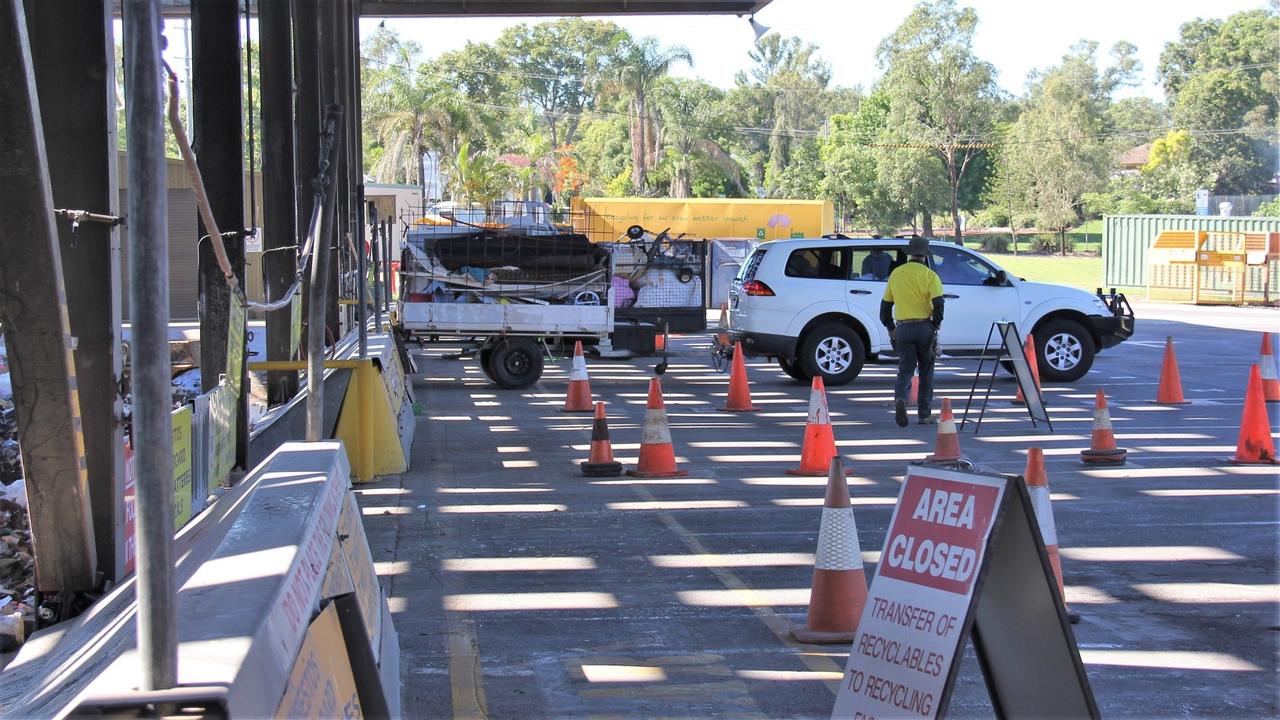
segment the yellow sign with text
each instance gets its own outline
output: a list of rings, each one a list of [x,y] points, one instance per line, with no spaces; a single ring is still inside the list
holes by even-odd
[[[193,496],[192,416],[194,412],[189,404],[171,413],[174,484],[174,493],[173,500],[174,508],[175,530],[181,529],[192,516]]]
[[[639,225],[654,233],[667,229],[673,238],[683,233],[689,239],[754,238],[764,240],[797,237],[817,237],[834,231],[834,210],[831,202],[818,200],[751,199],[573,198],[572,205],[574,231],[586,234],[595,243],[622,240],[629,225]]]
[[[315,720],[337,718],[352,720],[363,717],[352,670],[335,604],[330,602],[309,627],[301,649],[294,663],[284,695],[276,711],[276,718],[305,719]]]

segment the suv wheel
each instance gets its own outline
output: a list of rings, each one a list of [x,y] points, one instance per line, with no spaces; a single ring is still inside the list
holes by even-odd
[[[785,374],[798,381],[804,382],[808,382],[812,379],[805,375],[799,366],[796,360],[780,357],[779,356],[778,361],[779,366]]]
[[[1034,330],[1038,369],[1042,380],[1054,382],[1072,382],[1084,376],[1091,367],[1096,351],[1092,337],[1079,322],[1067,319],[1053,319]]]
[[[806,334],[801,344],[801,351],[797,363],[800,370],[810,377],[822,376],[825,385],[842,385],[852,381],[860,372],[865,360],[865,347],[854,331],[847,326],[836,323],[825,323],[814,328]]]

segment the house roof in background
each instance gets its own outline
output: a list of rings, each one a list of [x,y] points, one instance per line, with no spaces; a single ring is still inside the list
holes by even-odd
[[[1139,168],[1147,164],[1152,147],[1152,143],[1144,143],[1144,144],[1131,148],[1120,155],[1119,160],[1119,164],[1125,168]]]

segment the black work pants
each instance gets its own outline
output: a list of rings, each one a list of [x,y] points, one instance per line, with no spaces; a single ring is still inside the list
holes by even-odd
[[[909,322],[897,324],[895,332],[895,349],[899,356],[899,366],[895,390],[895,400],[908,401],[912,376],[919,367],[919,383],[918,412],[921,417],[931,414],[933,387],[933,375],[935,360],[933,349],[935,329],[930,322]]]

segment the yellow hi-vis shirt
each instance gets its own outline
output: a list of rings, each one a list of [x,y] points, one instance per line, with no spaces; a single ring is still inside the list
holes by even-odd
[[[926,319],[932,316],[932,299],[942,296],[943,292],[939,275],[922,263],[916,262],[907,262],[894,270],[889,277],[883,299],[894,304],[894,317],[897,322]]]

